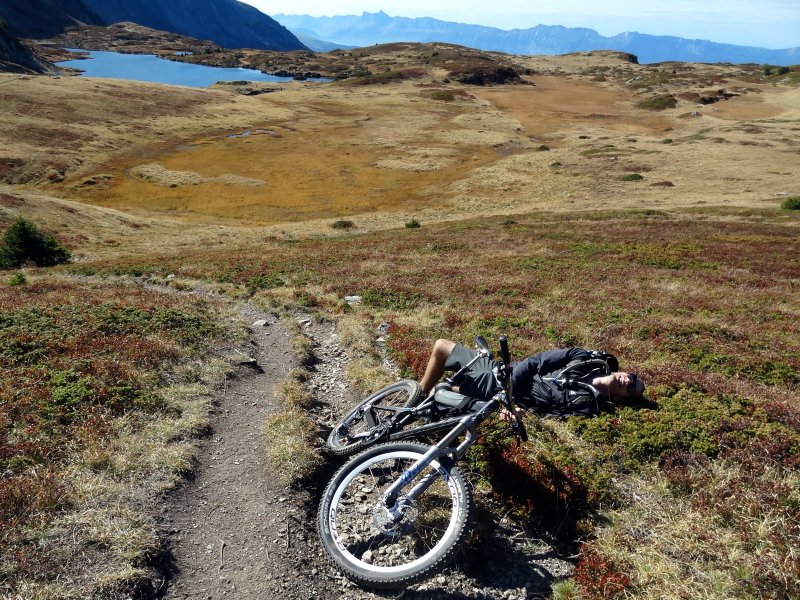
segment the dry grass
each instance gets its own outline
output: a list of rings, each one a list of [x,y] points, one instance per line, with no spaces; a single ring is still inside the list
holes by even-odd
[[[280,413],[269,418],[264,426],[264,433],[269,442],[267,449],[267,460],[274,472],[279,474],[285,484],[290,485],[298,482],[309,475],[322,462],[321,453],[314,447],[317,434],[317,426],[303,411],[292,409]]]
[[[297,368],[292,370],[287,378],[279,387],[277,393],[279,398],[287,409],[310,409],[312,404],[313,399],[310,393],[303,385],[310,377],[310,373],[304,368]]]
[[[797,164],[800,130],[800,89],[761,80],[743,66],[633,65],[608,52],[563,57],[513,57],[535,85],[477,89],[445,81],[444,63],[431,65],[421,78],[377,86],[287,85],[283,91],[257,96],[98,80],[37,78],[5,82],[0,91],[7,118],[0,127],[0,227],[23,214],[74,250],[78,273],[111,273],[188,288],[198,282],[237,298],[250,297],[266,310],[330,314],[353,358],[347,375],[366,392],[388,381],[374,340],[377,324],[391,323],[387,349],[404,375],[418,375],[434,338],[510,333],[516,355],[574,343],[606,348],[641,370],[663,407],[651,416],[627,411],[619,421],[596,419],[583,430],[542,426],[527,465],[547,465],[532,482],[546,492],[553,472],[571,487],[546,497],[550,506],[602,510],[611,522],[595,531],[594,553],[612,561],[635,597],[725,598],[776,597],[797,585],[796,548],[786,542],[799,483],[790,454],[779,469],[760,473],[740,438],[789,440],[798,399],[792,373],[797,373],[797,217],[778,208],[782,199],[800,194]],[[41,539],[43,544],[67,544],[73,534],[87,554],[106,544],[109,559],[86,554],[84,563],[102,565],[73,586],[20,580],[18,593],[31,598],[81,597],[89,588],[106,593],[143,574],[128,564],[153,542],[151,527],[115,499],[164,489],[188,463],[188,439],[205,427],[206,388],[222,376],[218,366],[213,374],[187,373],[162,398],[177,416],[135,427],[123,419],[113,422],[118,440],[90,440],[76,458],[69,484],[82,506]],[[274,463],[295,482],[318,463],[315,426],[299,408],[308,404],[302,371],[293,372],[280,391],[288,409],[265,424]],[[692,440],[706,460],[684,470],[663,466],[659,454],[637,454],[636,436],[674,430],[697,405],[705,407],[710,448]],[[420,60],[417,46],[366,49],[364,61],[400,70]],[[643,98],[674,94],[678,107],[655,113],[635,107]],[[313,349],[295,322],[293,346],[301,364]],[[740,95],[705,106],[697,100],[722,86]],[[563,599],[577,597],[576,584],[564,584],[555,591]],[[22,270],[29,285],[51,281],[34,270]],[[347,294],[363,294],[365,303],[354,309],[341,300]],[[354,230],[333,230],[330,221],[346,216]],[[431,90],[453,91],[453,101],[438,101]],[[628,173],[643,173],[644,181],[621,182]],[[744,417],[731,406],[754,406]],[[261,128],[259,135],[227,136]],[[424,227],[403,228],[412,217]]]
[[[742,68],[689,65],[674,76],[656,66],[632,65],[613,55],[514,58],[533,72],[532,85],[478,88],[438,82],[435,64],[423,80],[359,89],[295,83],[276,93],[250,98],[223,91],[191,90],[122,82],[38,78],[6,84],[2,93],[15,127],[0,131],[0,153],[11,170],[0,174],[7,182],[49,182],[42,192],[133,213],[156,233],[175,216],[199,225],[183,235],[171,227],[171,235],[221,243],[267,235],[288,236],[330,230],[330,219],[350,217],[360,232],[399,226],[413,216],[427,223],[469,215],[515,213],[531,210],[595,210],[606,207],[670,207],[718,204],[749,206],[798,186],[795,170],[799,90],[754,82]],[[646,82],[654,93],[698,94],[714,85],[737,91],[738,96],[704,106],[682,98],[677,107],[656,114],[635,107],[642,97],[630,80]],[[370,60],[394,59],[410,65],[421,55],[399,47],[376,49]],[[459,102],[442,103],[419,94],[434,82],[437,89],[454,89]],[[645,183],[624,186],[618,178],[627,172],[649,172]],[[207,223],[263,225],[265,229],[210,228]],[[605,69],[606,81],[596,82],[593,69]],[[652,187],[648,182],[669,181],[674,187]],[[245,137],[227,137],[247,130],[257,132]],[[535,152],[544,141],[551,152]],[[32,193],[31,189],[16,187],[14,193]]]
[[[684,600],[702,599],[713,600],[748,597],[749,593],[742,588],[741,581],[753,575],[753,556],[743,548],[741,538],[721,523],[713,514],[695,509],[691,505],[645,482],[629,480],[626,485],[628,493],[632,494],[631,506],[624,510],[608,512],[609,524],[598,531],[597,546],[617,564],[627,566],[626,571],[634,575],[633,583],[637,598],[652,600],[668,597]]]

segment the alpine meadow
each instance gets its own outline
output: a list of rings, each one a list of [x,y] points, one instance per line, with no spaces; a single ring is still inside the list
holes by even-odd
[[[230,387],[258,374],[244,358],[253,324],[242,321],[242,306],[257,310],[290,339],[279,358],[289,374],[267,399],[275,405],[255,428],[266,440],[267,468],[251,472],[252,479],[280,475],[280,505],[297,511],[268,535],[254,525],[252,577],[264,579],[281,552],[294,555],[305,597],[388,598],[346,583],[323,561],[313,527],[317,501],[335,461],[323,452],[328,401],[324,388],[308,384],[320,369],[320,348],[307,332],[331,326],[348,361],[337,378],[349,404],[393,380],[421,378],[434,340],[508,337],[515,359],[550,348],[576,346],[608,351],[647,382],[646,401],[589,418],[525,416],[530,441],[516,445],[499,417],[481,430],[481,440],[462,463],[475,489],[477,524],[446,575],[414,586],[403,597],[603,599],[789,599],[800,593],[800,67],[741,64],[641,63],[629,54],[601,50],[556,56],[507,55],[440,43],[394,43],[326,53],[208,50],[173,59],[319,75],[327,82],[220,83],[206,89],[82,77],[0,73],[0,235],[23,230],[28,234],[0,237],[0,548],[0,596],[9,599],[164,597],[173,577],[171,535],[161,510],[203,467],[203,449],[218,442],[217,424],[237,397]],[[245,549],[216,538],[198,547],[212,569],[205,597],[239,597],[226,563]],[[72,33],[119,45],[142,33],[113,27],[84,27]],[[48,264],[27,253],[34,242],[57,256]],[[153,51],[174,55],[174,47],[151,40]],[[543,547],[562,567],[542,567]],[[529,565],[497,576],[504,562]],[[276,585],[264,598],[291,598]]]

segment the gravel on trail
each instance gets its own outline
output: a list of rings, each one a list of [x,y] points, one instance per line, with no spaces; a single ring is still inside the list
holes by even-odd
[[[367,600],[382,598],[456,599],[461,598],[521,599],[549,597],[552,585],[570,573],[573,565],[542,540],[530,540],[513,524],[503,520],[484,525],[480,544],[468,544],[452,565],[431,579],[397,592],[376,592],[357,587],[330,566],[316,534],[316,508],[326,480],[340,463],[330,459],[319,479],[302,489],[283,485],[266,463],[264,421],[282,408],[274,391],[297,363],[292,350],[291,337],[277,316],[262,312],[248,304],[240,307],[240,315],[250,327],[249,354],[220,393],[213,412],[211,431],[198,443],[196,471],[154,511],[165,540],[164,581],[159,596],[171,600],[215,600],[226,598],[248,600],[289,600],[312,599]],[[304,314],[296,316],[303,332],[314,344],[313,377],[306,384],[315,402],[315,416],[323,438],[338,415],[355,401],[346,380],[347,352],[341,347],[333,322],[319,322]],[[480,518],[492,519],[485,511]]]

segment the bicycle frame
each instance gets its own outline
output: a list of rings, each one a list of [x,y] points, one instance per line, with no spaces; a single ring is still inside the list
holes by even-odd
[[[406,407],[386,406],[375,404],[364,408],[364,418],[370,431],[364,435],[374,435],[375,430],[380,424],[376,420],[374,411],[382,411],[395,413],[388,422],[383,423],[384,431],[392,434],[398,429],[402,430],[394,434],[396,439],[407,439],[426,434],[440,431],[449,427],[462,419],[461,415],[434,422],[409,430],[401,429],[406,425],[417,419],[423,412],[438,406],[435,397],[442,384],[440,384],[434,388],[426,399],[416,407]],[[443,382],[450,386],[456,385],[462,379],[464,374],[480,359],[490,355],[488,349],[480,348],[475,357],[462,367],[450,377]]]
[[[393,519],[403,518],[400,504],[396,501],[401,490],[421,472],[425,469],[435,460],[446,466],[453,466],[462,458],[467,451],[478,439],[477,426],[499,407],[507,404],[505,392],[501,391],[497,394],[483,407],[479,411],[465,415],[459,418],[459,422],[447,435],[434,445],[418,460],[405,471],[386,491],[382,499],[383,504]],[[437,474],[426,476],[404,496],[414,500],[420,495],[436,480]],[[464,434],[466,438],[454,448],[450,445]],[[438,459],[445,457],[444,461]]]
[[[504,335],[500,340],[502,355],[502,372],[506,375],[497,381],[502,387],[488,402],[477,410],[444,422],[430,424],[439,429],[453,421],[458,421],[455,427],[413,464],[387,489],[382,498],[382,504],[394,521],[403,518],[403,508],[398,499],[403,488],[432,463],[435,459],[447,469],[455,465],[478,439],[477,426],[493,412],[501,407],[510,411],[514,433],[521,439],[528,439],[523,425],[516,415],[510,388],[510,378],[507,371],[511,363],[506,339]],[[459,381],[459,377],[481,358],[490,355],[486,342],[483,338],[476,338],[479,348],[477,356],[446,381],[451,385]],[[414,500],[424,492],[436,480],[437,474],[433,473],[425,477],[408,492],[404,497]],[[416,411],[435,402],[437,389],[435,389],[422,405],[409,410]],[[418,435],[427,428],[432,432],[435,428],[428,426],[423,426],[406,431],[409,437]],[[465,439],[455,447],[451,445],[463,435]]]

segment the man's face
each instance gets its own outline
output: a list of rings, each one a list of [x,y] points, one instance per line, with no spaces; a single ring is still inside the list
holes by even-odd
[[[631,399],[640,397],[643,393],[644,389],[644,384],[635,374],[623,372],[616,372],[611,375],[611,381],[609,385],[609,392],[610,396],[622,399]]]

